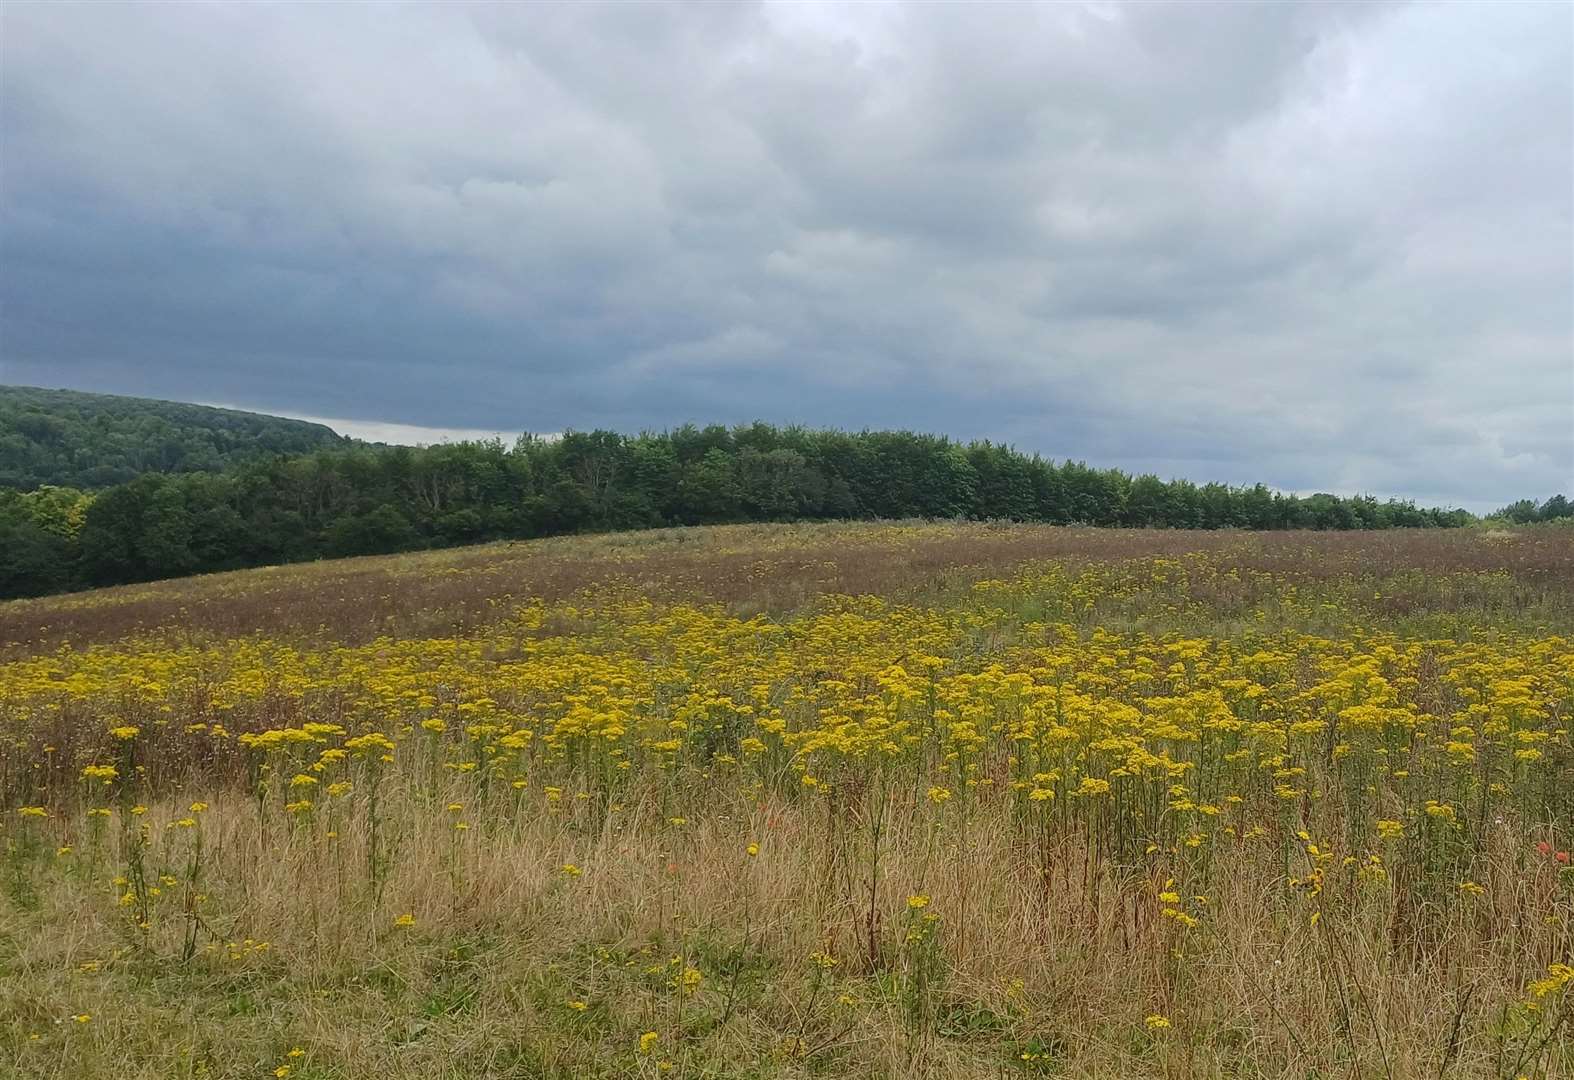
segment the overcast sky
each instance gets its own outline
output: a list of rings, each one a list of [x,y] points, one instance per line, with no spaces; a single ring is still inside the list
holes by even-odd
[[[1482,508],[1574,486],[1574,5],[1546,4],[585,5],[21,4],[0,7],[0,381],[200,401],[368,423],[509,432],[766,420],[849,427],[911,427],[1169,476],[1387,495]]]

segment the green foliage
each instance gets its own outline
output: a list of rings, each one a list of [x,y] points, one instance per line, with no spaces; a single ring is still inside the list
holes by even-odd
[[[67,488],[44,487],[32,492],[23,493],[0,489],[0,596],[20,596],[44,594],[68,588],[76,581],[73,571],[79,548],[80,534],[91,498],[83,492]]]
[[[340,445],[347,441],[325,426],[277,417],[188,404],[58,390],[0,386],[0,487],[29,490],[49,484],[94,489],[127,482],[146,472],[174,473],[217,472],[242,461],[278,454],[294,454]]]
[[[1538,505],[1534,500],[1526,499],[1520,500],[1497,511],[1492,517],[1517,524],[1528,524],[1559,521],[1567,521],[1574,518],[1574,504],[1564,494],[1557,494]]]
[[[296,456],[250,454],[221,472],[148,472],[90,495],[73,488],[42,487],[26,493],[0,490],[0,596],[12,597],[326,557],[377,554],[495,540],[672,525],[859,518],[958,518],[1140,527],[1282,529],[1365,529],[1458,526],[1474,519],[1464,511],[1420,509],[1407,502],[1319,494],[1304,498],[1253,488],[1171,481],[1025,455],[1008,446],[905,432],[818,431],[756,423],[743,428],[692,427],[628,437],[610,431],[570,432],[555,440],[524,437],[511,447],[496,441],[413,448],[370,445],[345,440]],[[50,416],[22,403],[51,392],[7,390],[0,400],[39,439]],[[160,432],[159,403],[133,401],[117,416],[140,417]],[[190,407],[198,414],[240,418],[230,435],[273,419]],[[91,421],[94,432],[128,432],[102,419]],[[212,458],[164,456],[190,466]],[[67,394],[93,403],[129,400]]]

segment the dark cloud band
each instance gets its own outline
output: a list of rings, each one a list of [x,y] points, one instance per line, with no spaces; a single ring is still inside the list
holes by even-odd
[[[1574,485],[1574,51],[1567,12],[1553,5],[860,6],[572,5],[466,7],[15,5],[5,8],[0,94],[0,378],[448,428],[535,430],[763,419],[849,426],[911,426],[1164,474],[1390,494],[1481,508]]]

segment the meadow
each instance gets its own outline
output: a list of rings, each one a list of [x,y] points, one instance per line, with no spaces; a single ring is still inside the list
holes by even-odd
[[[73,1078],[1088,1077],[1550,1078],[1574,1075],[1574,530],[1549,528],[1269,534],[904,523],[717,527],[538,541],[258,570],[0,604],[0,1075]]]

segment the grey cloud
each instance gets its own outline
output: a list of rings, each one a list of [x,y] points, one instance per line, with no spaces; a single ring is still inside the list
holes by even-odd
[[[1396,494],[1482,507],[1574,485],[1574,32],[1556,5],[770,5],[8,5],[0,13],[0,378],[446,428],[662,427],[692,419],[919,427],[1169,475]]]

